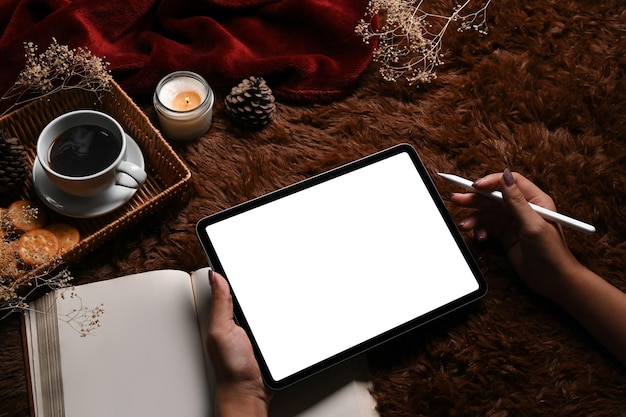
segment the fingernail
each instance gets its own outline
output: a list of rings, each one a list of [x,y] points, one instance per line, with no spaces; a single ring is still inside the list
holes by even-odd
[[[486,240],[487,239],[487,235],[486,231],[482,230],[479,230],[476,235],[476,239],[481,242]]]
[[[479,184],[483,181],[484,178],[480,178],[476,180],[475,180],[472,185],[473,186],[475,186]]]
[[[514,179],[512,172],[508,169],[510,168],[505,168],[504,172],[503,173],[503,178],[506,185],[510,187],[514,185],[515,185],[515,177]]]
[[[214,284],[213,270],[210,268],[209,267],[208,274],[209,282],[211,286],[211,288]]]

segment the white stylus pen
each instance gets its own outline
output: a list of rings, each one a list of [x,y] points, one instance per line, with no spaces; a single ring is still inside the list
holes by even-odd
[[[596,229],[594,226],[573,218],[561,214],[529,202],[529,206],[536,212],[545,219],[553,221],[570,227],[577,230],[587,233],[595,233]],[[489,192],[477,189],[472,186],[473,182],[464,178],[452,174],[438,173],[438,175],[452,183],[494,200],[502,201],[503,197],[501,191],[495,191]]]

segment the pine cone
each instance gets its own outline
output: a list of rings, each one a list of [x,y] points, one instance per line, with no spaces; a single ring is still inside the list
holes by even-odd
[[[271,90],[267,85],[263,78],[253,76],[244,80],[231,90],[230,94],[225,98],[225,108],[228,115],[245,126],[252,129],[259,129],[267,125],[273,119],[276,108],[275,99]]]
[[[26,150],[16,137],[8,137],[4,131],[0,130],[0,192],[3,193],[15,192],[19,191],[30,172],[30,167],[27,158]]]

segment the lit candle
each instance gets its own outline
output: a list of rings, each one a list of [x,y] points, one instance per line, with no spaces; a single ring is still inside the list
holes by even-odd
[[[201,96],[197,92],[193,91],[187,91],[176,94],[174,98],[171,106],[174,110],[181,111],[188,111],[193,109],[199,106],[202,101]]]
[[[179,140],[192,140],[200,137],[209,130],[212,120],[212,111],[214,99],[213,93],[207,82],[198,74],[187,71],[179,71],[168,75],[161,80],[157,86],[153,99],[155,109],[157,113],[162,131],[168,138]]]

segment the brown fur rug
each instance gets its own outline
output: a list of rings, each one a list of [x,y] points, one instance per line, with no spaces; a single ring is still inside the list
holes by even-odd
[[[495,2],[489,9],[489,36],[451,31],[445,41],[445,64],[439,68],[439,78],[425,89],[382,81],[373,63],[351,96],[330,104],[295,106],[279,103],[275,122],[256,134],[240,129],[224,117],[221,91],[211,131],[200,141],[174,145],[194,174],[194,191],[189,200],[171,207],[103,246],[71,271],[83,281],[166,267],[193,270],[206,264],[193,230],[201,217],[403,141],[414,144],[430,172],[447,171],[473,178],[509,167],[525,174],[552,195],[560,211],[595,224],[599,231],[595,236],[567,230],[565,235],[578,259],[621,289],[626,291],[626,106],[626,14],[622,0],[512,0]],[[530,291],[518,279],[495,242],[476,244],[468,235],[468,241],[491,287],[483,301],[370,352],[374,382],[373,392],[382,416],[626,416],[626,369],[562,311]],[[29,413],[18,317],[0,322],[0,416],[23,416]],[[436,180],[444,199],[455,188]],[[384,286],[385,265],[372,265],[372,272],[380,275]],[[462,219],[461,209],[450,208],[457,221]],[[153,118],[149,103],[137,98]]]

